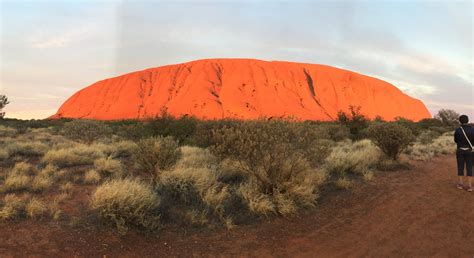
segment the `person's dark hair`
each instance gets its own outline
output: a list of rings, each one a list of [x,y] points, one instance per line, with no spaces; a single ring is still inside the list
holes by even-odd
[[[460,123],[463,124],[467,124],[469,121],[469,119],[467,115],[461,115],[459,118]]]

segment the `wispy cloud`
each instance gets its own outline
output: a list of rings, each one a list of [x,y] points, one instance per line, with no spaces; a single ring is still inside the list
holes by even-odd
[[[84,26],[77,28],[73,28],[61,33],[54,35],[45,35],[48,33],[41,32],[36,35],[29,40],[29,45],[33,48],[37,49],[54,48],[60,48],[67,47],[69,44],[83,40],[90,36],[92,31],[92,26]]]

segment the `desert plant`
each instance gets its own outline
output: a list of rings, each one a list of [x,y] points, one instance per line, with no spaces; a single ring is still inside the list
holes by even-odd
[[[0,126],[0,137],[12,137],[16,136],[17,132],[18,131],[14,128],[9,127],[1,125]]]
[[[411,130],[405,127],[395,123],[383,123],[381,124],[375,124],[370,127],[368,131],[371,139],[373,143],[379,147],[388,157],[394,160],[397,160],[400,154],[405,150],[414,142],[415,138]]]
[[[65,124],[61,132],[67,137],[74,140],[89,144],[98,139],[111,136],[112,132],[110,128],[104,123],[99,121],[87,120],[75,120]]]
[[[365,136],[363,131],[368,127],[369,123],[368,119],[361,113],[361,106],[354,106],[350,105],[349,108],[349,115],[341,111],[338,114],[338,119],[339,123],[340,123],[348,128],[350,132],[350,138],[353,140],[357,140],[361,139]]]
[[[121,234],[125,233],[130,226],[137,226],[146,229],[156,229],[159,224],[159,217],[156,213],[160,200],[153,190],[151,186],[141,181],[134,179],[117,179],[103,183],[97,188],[92,197],[91,204],[91,209],[98,211],[101,217],[114,223]]]
[[[47,206],[40,200],[36,198],[31,198],[27,203],[25,209],[26,213],[29,218],[37,219],[44,215],[47,211]]]
[[[213,132],[213,140],[215,144],[210,149],[220,160],[233,159],[238,167],[245,175],[247,188],[252,189],[255,196],[266,196],[259,199],[269,199],[273,205],[275,212],[284,215],[290,215],[294,209],[286,209],[291,206],[299,208],[313,206],[317,197],[317,191],[322,177],[316,170],[312,169],[304,154],[305,150],[299,149],[300,143],[304,138],[297,139],[298,135],[297,130],[291,128],[292,124],[281,121],[269,121],[265,123],[259,122],[240,123],[230,127],[224,127]],[[247,202],[251,205],[253,199],[246,198]],[[241,194],[245,197],[250,195]],[[249,189],[243,192],[248,193]]]
[[[120,161],[109,158],[101,158],[94,161],[94,166],[97,172],[107,177],[120,177],[124,176],[125,171],[123,166]]]
[[[345,177],[348,172],[356,175],[365,176],[370,173],[377,165],[381,157],[381,153],[379,149],[368,140],[361,140],[363,141],[352,142],[348,141],[339,143],[338,145],[334,147],[331,153],[327,158],[323,167],[330,175],[335,175],[338,177]]]
[[[9,151],[10,156],[20,155],[23,156],[41,156],[45,154],[49,148],[47,145],[39,142],[19,142],[17,143],[9,144],[7,147],[8,153]]]
[[[133,157],[135,162],[139,169],[144,172],[149,173],[152,177],[155,182],[160,172],[169,168],[175,164],[181,155],[181,151],[179,147],[177,142],[170,137],[158,137],[154,138],[150,138],[141,140],[137,143],[137,145],[133,153]]]
[[[442,109],[438,111],[439,112],[435,115],[435,119],[441,120],[443,124],[449,126],[454,126],[460,123],[458,121],[460,115],[455,111],[453,110],[446,109]]]
[[[95,170],[88,170],[84,176],[84,182],[90,184],[95,184],[101,181],[102,177],[101,177],[100,173],[99,173]]]
[[[96,159],[103,157],[103,153],[98,150],[93,148],[93,146],[79,145],[63,149],[54,149],[47,152],[42,159],[44,163],[53,165],[61,168],[66,167],[84,165],[92,165]]]
[[[9,220],[17,218],[23,216],[25,211],[26,201],[24,198],[21,198],[13,194],[8,194],[3,198],[3,202],[1,202],[0,217],[0,221],[5,220]]]
[[[6,106],[7,105],[11,102],[8,101],[8,98],[4,95],[0,95],[0,119],[3,119],[5,115],[5,112],[3,110]]]
[[[352,187],[353,185],[351,180],[345,177],[340,177],[342,178],[337,179],[334,183],[336,187],[340,189],[344,189],[346,190]]]

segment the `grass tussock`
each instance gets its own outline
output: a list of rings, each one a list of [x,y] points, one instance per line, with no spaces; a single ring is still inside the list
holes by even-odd
[[[121,233],[125,233],[130,226],[137,226],[146,229],[152,230],[157,228],[159,224],[159,217],[156,213],[160,200],[153,190],[151,186],[141,181],[134,179],[116,179],[104,183],[97,188],[92,197],[91,204],[91,208],[99,212],[100,216],[114,223]]]
[[[3,199],[0,206],[1,207],[0,212],[0,221],[10,220],[22,217],[25,213],[26,202],[25,198],[21,198],[13,194],[7,194]]]
[[[124,176],[125,172],[124,168],[122,164],[119,160],[115,160],[110,158],[101,158],[94,161],[94,165],[96,172],[98,172],[105,177],[113,177],[117,178],[122,177]]]
[[[334,184],[338,189],[342,189],[347,190],[351,188],[352,188],[353,184],[351,180],[345,177],[340,177],[342,178],[338,178],[334,183]]]
[[[405,153],[413,160],[425,161],[439,155],[453,153],[457,150],[453,142],[452,134],[448,133],[435,138],[430,141],[424,140],[425,144],[421,141],[416,143],[408,149]]]
[[[42,160],[44,163],[53,165],[61,168],[63,167],[67,167],[83,165],[92,165],[96,159],[103,157],[103,153],[98,150],[93,146],[81,145],[77,145],[77,146],[64,149],[56,149],[48,151],[44,156]]]
[[[44,202],[36,198],[31,198],[27,203],[25,208],[26,214],[28,218],[37,219],[41,218],[48,210],[48,208]]]
[[[366,177],[365,174],[371,174],[373,169],[375,168],[383,156],[380,150],[369,140],[363,140],[355,142],[346,141],[335,146],[324,164],[324,169],[330,174],[339,177],[345,177],[348,173]]]
[[[100,173],[93,169],[88,171],[87,171],[84,176],[84,182],[88,184],[95,184],[99,183],[102,179]]]
[[[45,154],[48,150],[49,146],[40,142],[15,142],[7,145],[6,148],[8,151],[10,156],[17,156],[15,155],[31,157],[32,156],[41,156]]]

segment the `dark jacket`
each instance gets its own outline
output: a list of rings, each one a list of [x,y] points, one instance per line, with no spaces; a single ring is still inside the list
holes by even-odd
[[[457,148],[471,148],[462,131],[461,128],[457,128],[455,131],[454,136],[454,140],[457,144]],[[474,146],[474,128],[468,125],[462,125],[462,127],[464,130],[472,145],[473,144]]]

